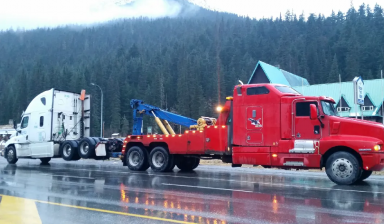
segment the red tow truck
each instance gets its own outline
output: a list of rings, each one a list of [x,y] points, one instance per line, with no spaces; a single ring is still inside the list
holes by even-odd
[[[275,84],[247,84],[235,86],[232,97],[227,97],[225,104],[220,112],[218,119],[202,117],[193,124],[193,120],[147,105],[140,101],[130,102],[134,112],[134,133],[125,139],[122,150],[122,162],[132,170],[143,171],[149,168],[158,172],[166,172],[171,170],[176,166],[182,170],[193,170],[199,165],[200,159],[220,159],[226,163],[232,163],[232,167],[239,167],[243,164],[260,165],[266,168],[299,169],[320,169],[324,168],[329,179],[337,184],[344,185],[353,184],[369,177],[373,171],[378,171],[384,169],[384,152],[383,148],[384,126],[378,123],[348,118],[339,117],[334,107],[335,101],[328,97],[312,97],[304,96],[287,86]],[[154,116],[164,134],[148,135],[141,134],[142,124],[142,118],[144,114]],[[190,128],[182,134],[176,134],[172,129],[167,121],[167,117],[171,123],[184,124]]]

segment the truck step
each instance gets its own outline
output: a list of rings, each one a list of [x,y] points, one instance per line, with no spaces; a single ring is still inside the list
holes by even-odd
[[[86,110],[84,110],[85,113],[90,112],[90,109]]]
[[[90,127],[85,127],[85,129],[90,129]]]

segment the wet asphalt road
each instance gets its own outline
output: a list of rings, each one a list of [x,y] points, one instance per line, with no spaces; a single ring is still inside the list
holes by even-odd
[[[317,172],[273,170],[200,165],[194,172],[183,173],[176,169],[169,173],[153,173],[150,169],[146,172],[131,172],[118,161],[89,161],[65,162],[60,159],[53,159],[49,165],[41,165],[38,160],[21,160],[15,165],[8,165],[4,159],[0,157],[0,197],[12,196],[35,200],[37,211],[42,223],[170,223],[174,221],[217,224],[224,223],[384,223],[384,177],[373,176],[359,186],[338,186],[329,181],[324,173]],[[0,217],[4,215],[0,205]]]

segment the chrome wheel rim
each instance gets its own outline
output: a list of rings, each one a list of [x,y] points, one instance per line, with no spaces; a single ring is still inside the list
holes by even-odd
[[[353,171],[353,166],[351,162],[347,159],[343,158],[339,158],[334,161],[332,165],[332,171],[334,175],[342,179],[344,179],[348,178],[352,175]]]
[[[69,157],[71,153],[72,149],[70,145],[68,144],[64,146],[63,153],[65,157]]]
[[[86,142],[84,142],[81,146],[80,148],[81,154],[86,155],[88,153],[89,149],[89,144]]]
[[[133,153],[132,151],[129,155],[129,161],[130,165],[135,166],[139,165],[140,161],[140,156],[139,152],[135,151]]]
[[[153,155],[152,159],[152,163],[156,168],[160,168],[164,165],[165,161],[165,155],[161,152],[155,152]]]
[[[14,151],[13,150],[9,150],[7,155],[8,161],[10,161],[14,159]]]

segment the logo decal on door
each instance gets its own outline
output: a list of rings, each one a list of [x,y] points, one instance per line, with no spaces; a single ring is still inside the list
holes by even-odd
[[[260,122],[261,118],[257,119],[257,120],[250,118],[247,119],[252,122],[250,123],[256,127],[262,127],[262,124]]]

